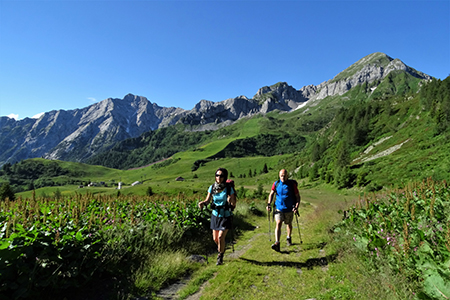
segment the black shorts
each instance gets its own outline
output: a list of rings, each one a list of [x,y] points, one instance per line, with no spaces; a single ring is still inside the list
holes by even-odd
[[[212,230],[216,230],[223,231],[227,229],[231,229],[232,221],[232,216],[226,217],[218,217],[213,214],[211,216],[211,223],[210,227]]]

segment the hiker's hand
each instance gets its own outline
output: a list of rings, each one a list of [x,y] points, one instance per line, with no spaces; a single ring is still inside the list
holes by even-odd
[[[199,202],[198,205],[199,209],[202,210],[205,204],[203,203],[205,202]]]
[[[270,212],[271,210],[271,206],[269,203],[266,207],[267,211]]]
[[[298,208],[294,207],[293,210],[294,214],[298,215]]]

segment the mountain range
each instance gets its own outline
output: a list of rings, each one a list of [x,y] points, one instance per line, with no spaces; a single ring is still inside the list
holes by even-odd
[[[305,107],[318,105],[325,98],[344,95],[358,87],[364,87],[365,98],[376,94],[377,90],[391,74],[405,74],[421,80],[429,80],[433,78],[404,64],[401,60],[392,58],[385,54],[377,52],[364,57],[331,79],[317,85],[310,85],[297,89],[284,82],[260,88],[251,99],[241,96],[218,102],[202,100],[190,110],[174,107],[161,107],[142,96],[128,94],[122,99],[109,98],[84,108],[71,110],[56,110],[45,113],[37,119],[28,118],[21,120],[16,120],[6,117],[0,117],[0,165],[11,163],[30,158],[41,157],[53,159],[84,162],[94,155],[108,150],[118,142],[141,135],[146,132],[181,123],[189,126],[193,130],[213,130],[232,123],[242,118],[277,110],[286,112]]]

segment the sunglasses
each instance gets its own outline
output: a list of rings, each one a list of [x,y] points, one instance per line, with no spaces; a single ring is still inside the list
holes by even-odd
[[[222,174],[215,174],[216,177],[222,177],[220,178],[226,177]]]

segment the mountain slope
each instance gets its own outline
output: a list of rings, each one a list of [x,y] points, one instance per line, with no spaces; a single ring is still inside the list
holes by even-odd
[[[326,99],[334,98],[338,101],[346,100],[336,98],[350,91],[358,90],[361,97],[366,98],[373,94],[384,95],[389,88],[392,94],[400,94],[417,88],[421,81],[432,78],[407,66],[398,59],[393,59],[382,53],[375,53],[365,57],[337,75],[332,79],[324,82],[317,86],[311,85],[297,90],[284,82],[261,88],[252,99],[242,96],[215,103],[210,101],[202,100],[190,110],[172,107],[168,108],[153,104],[143,97],[129,94],[122,99],[107,99],[85,108],[67,111],[62,110],[47,112],[37,120],[29,119],[15,121],[6,117],[0,117],[0,165],[35,157],[41,157],[73,161],[86,161],[94,155],[109,150],[116,142],[137,137],[148,131],[177,124],[189,125],[190,130],[214,130],[233,123],[240,119],[277,110],[282,111],[289,111],[303,107],[312,107]],[[398,88],[399,83],[393,82],[401,73],[410,83],[406,89]],[[378,93],[379,87],[384,82],[386,86]],[[391,75],[391,82],[385,83]]]

